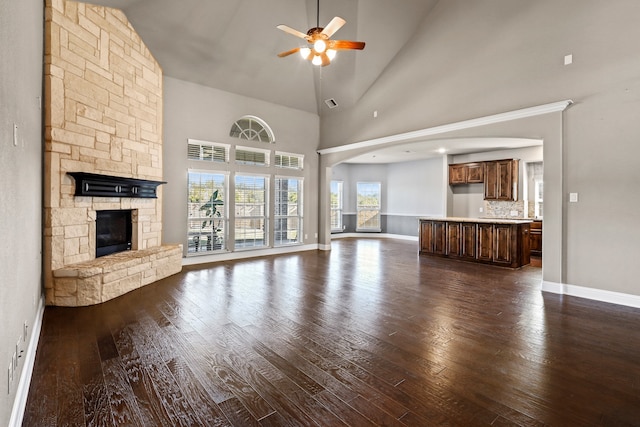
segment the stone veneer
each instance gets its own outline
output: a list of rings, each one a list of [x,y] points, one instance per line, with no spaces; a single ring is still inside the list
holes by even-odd
[[[90,197],[74,197],[75,182],[66,172],[86,172],[158,181],[162,181],[162,70],[122,12],[114,9],[65,0],[45,0],[45,184],[44,267],[46,304],[72,306],[98,303],[180,271],[181,267],[180,245],[163,246],[161,241],[162,227],[162,187],[158,188],[158,199]],[[132,251],[95,259],[95,228],[96,210],[132,209],[133,222]]]

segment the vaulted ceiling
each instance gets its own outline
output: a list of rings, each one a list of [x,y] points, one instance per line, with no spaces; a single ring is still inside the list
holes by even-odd
[[[89,0],[89,2],[122,10],[161,66],[167,76],[309,112],[322,116],[330,110],[324,101],[332,98],[337,104],[334,114],[352,107],[371,87],[403,48],[427,23],[439,0],[298,0]],[[414,141],[374,151],[349,161],[361,163],[385,163],[440,156],[437,147],[446,147],[448,155],[538,145],[543,141],[516,139],[486,139],[454,139],[439,141]],[[339,51],[335,60],[327,67],[316,67],[296,54],[281,59],[276,54],[305,44],[304,40],[276,29],[282,23],[304,33],[316,26],[324,27],[335,15],[345,19],[346,23],[331,39],[363,41],[367,44],[364,50]]]
[[[320,0],[318,13],[318,1],[312,0],[93,0],[92,3],[121,9],[127,17],[168,76],[322,115],[328,108],[324,101],[333,98],[341,109],[351,106],[364,94],[394,57],[411,37],[438,0]],[[303,40],[276,29],[276,25],[283,24],[305,33],[318,23],[323,27],[335,16],[343,17],[347,22],[332,39],[365,41],[367,45],[363,51],[340,51],[336,59],[327,67],[317,67],[297,55],[281,58],[276,57],[278,53],[305,44]]]

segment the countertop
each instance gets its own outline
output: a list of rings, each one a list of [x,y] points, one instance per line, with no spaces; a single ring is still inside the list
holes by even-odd
[[[454,217],[420,217],[419,220],[443,221],[454,222],[462,222],[485,223],[510,224],[523,224],[532,223],[534,219],[512,218],[476,218]]]

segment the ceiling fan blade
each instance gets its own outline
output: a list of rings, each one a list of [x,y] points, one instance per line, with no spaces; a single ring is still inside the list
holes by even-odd
[[[299,47],[283,52],[279,53],[277,56],[282,58],[288,56],[297,52],[300,50],[300,47]]]
[[[306,39],[308,38],[307,34],[301,32],[285,25],[282,25],[282,24],[275,27],[283,31],[292,35],[301,38]]]
[[[338,50],[354,49],[358,50],[362,50],[365,46],[365,42],[354,41],[338,40],[331,40],[328,44],[328,48]]]
[[[329,65],[331,61],[326,52],[324,52],[320,55],[321,61],[322,59],[321,66],[324,66],[322,67]]]
[[[346,22],[344,19],[336,16],[327,25],[322,31],[321,33],[327,36],[328,37],[330,37],[342,27]]]

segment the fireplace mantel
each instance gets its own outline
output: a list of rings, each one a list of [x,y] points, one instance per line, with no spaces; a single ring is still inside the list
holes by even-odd
[[[147,198],[157,198],[156,190],[159,185],[167,183],[165,182],[121,177],[90,173],[80,172],[66,172],[76,180],[74,196],[114,197]]]

